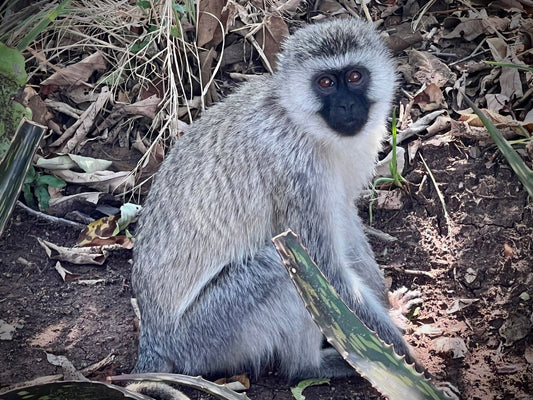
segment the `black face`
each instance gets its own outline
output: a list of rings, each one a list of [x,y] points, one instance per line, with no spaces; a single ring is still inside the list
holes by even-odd
[[[342,136],[353,136],[360,130],[367,121],[370,104],[366,97],[368,87],[370,79],[370,74],[364,67],[353,66],[340,70],[326,71],[318,74],[314,77],[313,84],[313,89],[320,97],[323,105],[320,113],[330,127]]]

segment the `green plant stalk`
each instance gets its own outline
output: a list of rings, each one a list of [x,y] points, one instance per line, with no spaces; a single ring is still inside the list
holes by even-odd
[[[503,67],[512,68],[518,69],[526,71],[533,72],[533,67],[529,67],[529,66],[515,64],[509,63],[500,62],[492,61],[486,61],[484,62],[490,65]]]
[[[70,3],[71,0],[63,0],[58,6],[43,16],[41,20],[24,38],[17,46],[17,49],[20,51],[24,50],[30,43],[34,41],[37,36],[53,21],[60,15],[62,15],[65,11],[66,6]]]
[[[0,163],[0,236],[2,235],[5,225],[9,218],[19,194],[32,160],[33,155],[39,143],[47,128],[30,121],[23,120],[16,133],[6,155]]]
[[[486,128],[489,134],[500,150],[526,189],[530,197],[533,199],[533,171],[527,167],[527,165],[494,125],[476,105],[465,95],[464,99],[467,103],[474,111],[480,119]]]
[[[386,344],[357,317],[344,303],[302,246],[297,236],[290,230],[272,239],[275,246],[308,311],[328,341],[358,373],[369,381],[380,392],[391,400],[442,400],[447,398],[441,391],[436,388],[401,357],[396,354],[391,346]]]
[[[381,177],[375,180],[371,186],[371,198],[369,204],[369,223],[372,224],[373,218],[373,204],[376,199],[375,195],[377,186],[383,184],[393,184],[401,188],[403,187],[403,183],[407,181],[398,173],[397,158],[396,150],[397,148],[397,135],[396,120],[395,109],[393,109],[392,120],[391,132],[392,140],[392,158],[389,164],[389,169],[392,177]]]

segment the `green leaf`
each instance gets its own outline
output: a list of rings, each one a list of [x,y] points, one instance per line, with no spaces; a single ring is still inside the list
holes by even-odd
[[[37,184],[39,185],[55,187],[64,187],[66,186],[66,182],[61,179],[56,177],[52,175],[38,175],[37,178]]]
[[[32,184],[36,182],[38,176],[33,166],[30,165],[27,172],[26,176],[24,180],[24,184]]]
[[[307,380],[300,381],[297,386],[293,387],[291,387],[291,392],[293,396],[296,400],[305,400],[305,396],[303,394],[303,390],[310,386],[315,386],[319,385],[328,384],[330,383],[330,379],[305,379]]]
[[[172,3],[172,8],[176,11],[182,14],[184,14],[186,13],[186,9],[183,5],[174,3],[173,5]]]
[[[34,208],[37,206],[37,205],[34,198],[31,187],[29,184],[24,184],[22,188],[23,195],[25,202],[29,207]]]
[[[26,35],[22,41],[18,44],[17,49],[22,51],[24,49],[31,43],[34,41],[37,36],[43,32],[46,27],[60,15],[70,12],[70,10],[66,10],[66,6],[70,3],[70,0],[63,0],[58,6],[46,14],[36,26]]]
[[[467,103],[474,111],[478,116],[486,128],[489,134],[500,150],[528,192],[530,197],[533,198],[533,171],[530,170],[522,159],[500,132],[478,107],[465,95],[464,98]]]
[[[533,72],[533,67],[523,65],[508,63],[492,61],[486,61],[484,62],[490,65],[503,67],[512,68],[518,69],[530,72]]]
[[[37,185],[35,188],[35,196],[37,199],[37,201],[41,210],[45,210],[49,208],[49,205],[50,195],[48,191],[47,186],[41,185]]]
[[[150,1],[146,1],[142,0],[144,1],[138,1],[136,4],[141,8],[146,10],[151,8],[151,6]]]
[[[0,58],[2,61],[0,64],[0,76],[8,80],[12,84],[11,93],[16,92],[18,88],[24,86],[27,80],[27,75],[25,69],[25,59],[19,51],[8,47],[2,43],[0,43]]]
[[[379,391],[388,398],[396,400],[443,400],[448,398],[441,391],[436,388],[401,357],[396,354],[391,346],[387,345],[356,316],[343,302],[302,246],[297,236],[290,230],[273,238],[274,244],[284,263],[308,311],[328,341],[362,377],[366,379]]]

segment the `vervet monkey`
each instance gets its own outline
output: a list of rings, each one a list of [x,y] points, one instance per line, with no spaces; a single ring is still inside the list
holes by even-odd
[[[179,140],[162,164],[146,202],[135,247],[132,283],[141,311],[138,361],[133,372],[175,372],[206,376],[247,372],[257,376],[265,365],[275,362],[280,372],[292,379],[315,377],[341,377],[356,374],[334,349],[322,349],[323,338],[304,306],[270,239],[289,228],[298,233],[313,258],[347,305],[401,355],[409,355],[408,346],[389,316],[387,295],[383,275],[375,261],[354,205],[359,192],[370,180],[381,144],[386,135],[386,119],[390,112],[395,86],[393,62],[383,42],[370,24],[356,19],[339,19],[308,26],[297,31],[285,41],[275,74],[249,81],[222,102],[210,108]]]

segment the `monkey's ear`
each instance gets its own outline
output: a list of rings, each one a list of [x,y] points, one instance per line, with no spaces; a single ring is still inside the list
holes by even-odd
[[[396,354],[392,345],[386,344],[372,331],[349,309],[308,254],[297,235],[290,230],[273,238],[272,240],[295,286],[312,318],[328,341],[357,372],[366,379],[383,395],[389,398],[410,400],[431,398],[445,400],[449,398],[420,373],[416,371],[414,364],[408,364],[403,356]]]

